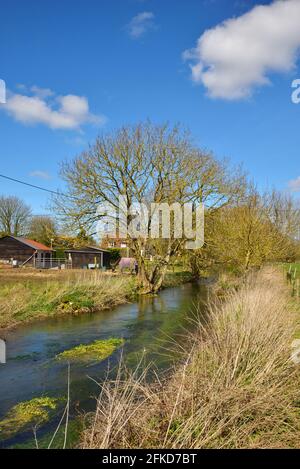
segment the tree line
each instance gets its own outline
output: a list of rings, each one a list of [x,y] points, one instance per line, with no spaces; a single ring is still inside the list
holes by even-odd
[[[65,194],[51,201],[64,232],[71,233],[72,244],[88,242],[94,234],[97,222],[107,214],[99,212],[98,207],[107,203],[116,208],[116,224],[120,218],[118,203],[121,195],[128,209],[127,220],[128,224],[133,221],[135,215],[129,211],[135,203],[152,204],[192,204],[195,211],[199,204],[205,204],[205,242],[201,249],[186,251],[186,236],[179,238],[175,236],[174,216],[169,238],[152,238],[143,234],[127,235],[130,248],[138,264],[139,282],[142,290],[146,293],[159,291],[169,265],[176,259],[185,258],[195,275],[201,274],[204,270],[222,265],[240,272],[259,267],[267,261],[295,260],[299,255],[299,231],[300,212],[298,204],[288,193],[281,193],[274,190],[263,194],[258,191],[242,169],[233,167],[228,160],[220,160],[214,154],[199,147],[188,132],[180,126],[156,125],[148,121],[137,125],[128,126],[100,135],[94,144],[72,160],[61,163],[61,176],[66,186]],[[50,239],[56,239],[57,245],[63,246],[71,240],[65,235],[58,235],[56,223],[50,218],[31,217],[30,208],[14,197],[0,197],[0,232],[18,234],[28,227],[27,231],[32,238],[48,244]],[[147,228],[149,235],[153,221],[150,213]],[[152,263],[144,254],[151,253]]]
[[[11,235],[17,237],[25,237],[41,243],[49,247],[53,246],[57,251],[62,253],[63,249],[79,247],[85,244],[95,243],[95,240],[87,234],[83,227],[80,227],[71,233],[66,230],[59,222],[58,218],[47,215],[34,215],[30,206],[17,196],[6,196],[2,195],[0,198],[0,237],[7,235]]]
[[[298,234],[300,215],[298,206],[289,194],[281,194],[275,190],[261,195],[240,167],[234,169],[228,160],[219,160],[212,153],[202,149],[194,142],[189,132],[180,126],[154,125],[150,121],[136,125],[127,126],[99,136],[94,145],[72,160],[62,164],[61,175],[66,184],[68,197],[57,198],[55,205],[57,211],[67,223],[75,224],[79,222],[88,230],[93,231],[98,220],[105,215],[96,210],[99,204],[108,203],[118,208],[119,195],[125,199],[128,211],[134,203],[155,203],[180,204],[191,203],[195,209],[200,204],[205,204],[205,243],[201,249],[189,252],[185,248],[187,239],[183,236],[180,240],[174,236],[174,229],[168,239],[139,235],[129,236],[130,245],[139,267],[139,282],[144,293],[155,292],[160,288],[168,267],[175,258],[187,257],[195,274],[199,274],[208,266],[222,264],[240,271],[245,271],[253,267],[259,267],[265,262],[297,258],[299,249]],[[143,254],[152,251],[154,261],[149,263]],[[150,215],[147,228],[150,234],[152,220]],[[134,217],[133,213],[128,213],[128,224]],[[116,210],[116,223],[119,216]]]

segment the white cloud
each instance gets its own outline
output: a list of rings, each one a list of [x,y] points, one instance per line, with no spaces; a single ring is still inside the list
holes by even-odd
[[[127,29],[129,33],[129,34],[132,38],[136,39],[142,36],[151,29],[155,28],[154,27],[154,14],[151,12],[147,12],[145,11],[133,17],[129,24],[127,25]]]
[[[288,182],[288,186],[291,192],[300,192],[300,176],[295,179],[291,180]]]
[[[247,13],[239,17],[227,20],[214,28],[204,32],[202,36],[198,39],[196,48],[183,52],[184,59],[193,61],[191,65],[192,77],[195,82],[203,84],[207,89],[210,96],[215,98],[236,99],[244,98],[250,95],[255,87],[270,83],[268,75],[273,72],[286,72],[292,70],[296,64],[300,46],[300,0],[278,0],[268,5],[255,7]]]
[[[53,129],[63,129],[70,130],[75,129],[79,130],[83,124],[89,124],[101,125],[106,122],[106,117],[92,114],[89,110],[89,106],[87,98],[75,95],[55,96],[54,92],[48,89],[43,89],[35,86],[30,89],[34,94],[30,96],[22,94],[9,94],[6,105],[2,106],[4,110],[16,120],[24,124],[30,125],[39,124],[43,124]],[[52,97],[51,101],[48,99]]]
[[[47,180],[51,179],[51,175],[48,172],[39,170],[36,170],[29,173],[30,178],[31,177],[33,177]]]

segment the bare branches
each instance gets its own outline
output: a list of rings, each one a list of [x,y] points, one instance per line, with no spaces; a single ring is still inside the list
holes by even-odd
[[[245,179],[240,171],[232,175],[226,161],[219,161],[210,153],[201,150],[194,145],[188,133],[177,126],[171,127],[166,124],[159,126],[147,122],[133,126],[128,126],[111,133],[99,137],[94,145],[71,162],[65,163],[62,167],[62,175],[68,186],[68,192],[72,197],[57,200],[57,206],[61,214],[90,230],[102,216],[97,210],[99,204],[107,203],[116,208],[115,218],[118,223],[118,204],[120,196],[124,197],[127,210],[135,203],[166,203],[170,205],[177,203],[182,207],[187,203],[192,203],[195,207],[202,203],[207,204],[207,210],[216,210],[235,201],[243,194],[245,187]],[[160,239],[151,240],[151,236],[134,238],[129,234],[131,246],[138,261],[142,283],[147,282],[146,290],[153,289],[154,278],[159,286],[167,266],[173,256],[178,254],[184,247],[184,242],[176,240],[172,233],[169,239]],[[146,272],[147,268],[140,253],[146,249],[155,251],[156,263],[150,272]],[[148,234],[150,233],[153,213],[149,215]]]
[[[29,220],[31,215],[31,211],[30,207],[25,204],[22,200],[17,197],[11,196],[7,197],[3,196],[0,196],[0,233],[17,236],[24,235],[28,227]]]

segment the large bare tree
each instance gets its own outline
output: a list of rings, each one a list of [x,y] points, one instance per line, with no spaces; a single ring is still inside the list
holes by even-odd
[[[211,154],[196,147],[187,132],[182,131],[180,127],[164,125],[157,126],[148,122],[140,125],[124,127],[112,133],[100,136],[95,144],[72,161],[64,163],[62,167],[62,175],[68,186],[67,197],[61,197],[56,203],[61,213],[76,224],[80,224],[91,230],[101,215],[97,209],[99,204],[108,203],[118,210],[119,196],[122,196],[128,209],[135,203],[178,204],[182,207],[187,202],[196,207],[201,203],[206,204],[206,210],[216,210],[232,202],[244,189],[244,178],[238,170],[235,174],[224,161],[220,162]],[[131,246],[138,263],[139,277],[142,289],[145,293],[158,291],[171,259],[184,249],[186,239],[175,237],[173,229],[169,238],[162,238],[154,240],[147,236],[129,235]],[[144,253],[150,246],[155,252],[154,261],[150,264],[145,261]],[[153,221],[150,216],[147,227],[149,233]],[[132,213],[128,218],[128,222],[132,221]]]
[[[17,236],[24,235],[27,231],[30,218],[31,214],[31,210],[29,206],[24,203],[20,198],[13,196],[0,196],[0,233],[8,235],[12,235]]]

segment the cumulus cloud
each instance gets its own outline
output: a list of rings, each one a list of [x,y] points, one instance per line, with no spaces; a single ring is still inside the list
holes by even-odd
[[[154,13],[145,11],[133,17],[129,24],[127,25],[127,29],[130,36],[134,39],[136,39],[142,36],[148,32],[149,30],[154,28]]]
[[[29,175],[31,177],[33,177],[41,179],[47,180],[51,179],[51,177],[49,173],[45,171],[37,170],[30,172]]]
[[[90,112],[88,101],[85,97],[74,95],[56,96],[52,90],[39,88],[35,86],[30,89],[33,95],[18,94],[10,94],[3,109],[16,120],[24,124],[30,125],[39,124],[43,124],[53,129],[79,130],[83,124],[89,124],[102,125],[107,121],[104,116],[95,115]]]
[[[295,179],[289,181],[288,186],[291,192],[300,192],[300,176]]]
[[[192,79],[197,83],[203,84],[207,89],[210,96],[215,98],[230,99],[240,99],[250,96],[255,87],[270,83],[269,74],[273,72],[286,72],[291,70],[295,67],[299,53],[300,43],[300,0],[277,0],[270,4],[257,6],[242,16],[227,20],[214,28],[204,32],[197,42],[196,48],[183,52],[184,59],[191,61]]]

